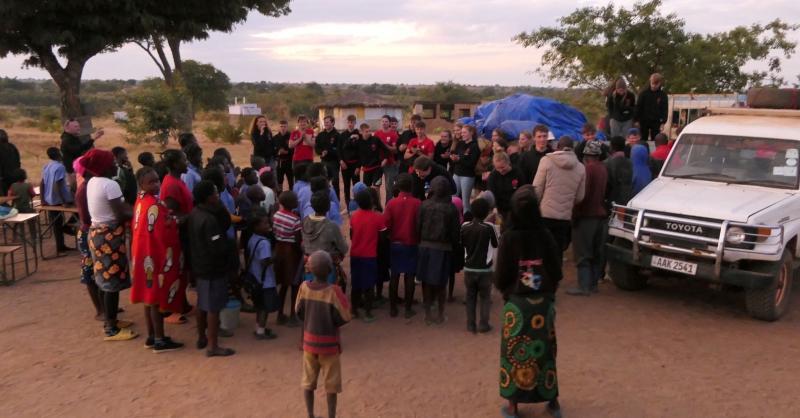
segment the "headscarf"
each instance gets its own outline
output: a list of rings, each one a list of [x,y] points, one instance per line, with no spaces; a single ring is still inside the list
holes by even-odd
[[[491,210],[495,209],[496,207],[496,202],[495,198],[493,194],[494,193],[489,190],[487,190],[482,192],[479,196],[481,198],[485,199],[489,204]]]
[[[631,160],[633,167],[633,172],[632,195],[635,196],[649,184],[652,179],[652,175],[647,163],[648,156],[647,149],[642,145],[635,145],[631,151]]]
[[[360,192],[366,189],[368,187],[362,182],[358,182],[353,186],[352,191],[352,195],[354,196],[358,194]]]
[[[88,151],[83,157],[81,161],[84,168],[96,176],[102,176],[110,169],[115,162],[115,158],[113,153],[109,151],[93,148]]]
[[[73,168],[77,175],[83,177],[85,173],[85,168],[82,164],[83,156],[81,156],[74,160],[73,164]]]
[[[511,199],[511,210],[510,219],[507,225],[508,230],[530,230],[543,228],[539,202],[536,196],[534,187],[531,185],[524,185],[517,190],[513,195]]]

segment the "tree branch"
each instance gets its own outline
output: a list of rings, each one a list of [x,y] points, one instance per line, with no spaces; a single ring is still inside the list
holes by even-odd
[[[142,43],[138,41],[134,41],[135,44],[139,46],[146,52],[148,53],[148,54],[157,66],[163,75],[164,73],[164,69],[163,67],[156,57],[154,56],[149,48],[149,43],[148,41],[148,46],[143,45]]]

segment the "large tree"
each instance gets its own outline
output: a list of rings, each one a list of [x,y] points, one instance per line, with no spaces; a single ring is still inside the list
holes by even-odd
[[[545,48],[541,66],[534,71],[546,80],[564,82],[570,87],[589,87],[604,89],[611,80],[622,77],[636,90],[646,85],[649,75],[656,72],[664,73],[669,90],[674,93],[718,93],[742,91],[745,87],[762,84],[767,80],[773,85],[781,85],[785,82],[779,75],[781,68],[781,57],[791,58],[797,43],[788,39],[787,34],[800,27],[777,19],[765,25],[739,26],[729,31],[710,34],[691,33],[685,29],[685,22],[674,13],[665,15],[661,13],[662,0],[653,0],[648,2],[638,2],[630,9],[614,7],[613,3],[603,7],[585,7],[559,19],[557,27],[542,27],[529,33],[520,33],[512,39],[525,47]],[[747,72],[743,69],[744,65],[751,62],[761,63],[762,70]]]
[[[63,118],[72,118],[84,115],[79,97],[82,74],[86,62],[95,55],[111,51],[127,42],[138,34],[140,24],[149,23],[149,18],[138,14],[135,0],[66,0],[52,1],[30,0],[1,0],[0,9],[0,58],[10,55],[23,55],[27,57],[22,65],[29,67],[39,67],[48,71],[60,91],[61,114]]]
[[[291,12],[289,5],[290,0],[173,0],[150,4],[152,9],[146,10],[147,14],[159,17],[136,42],[141,47],[148,53],[163,74],[165,82],[171,87],[175,87],[173,74],[173,70],[178,73],[182,73],[182,63],[180,49],[181,43],[207,39],[211,31],[231,32],[235,25],[245,21],[249,12],[256,11],[267,16],[276,17],[283,16]],[[165,46],[169,47],[172,62],[171,64]]]
[[[183,61],[183,74],[182,78],[188,92],[191,96],[192,113],[202,110],[218,110],[225,109],[227,101],[226,94],[231,88],[230,78],[227,75],[210,64],[199,63],[192,60]]]

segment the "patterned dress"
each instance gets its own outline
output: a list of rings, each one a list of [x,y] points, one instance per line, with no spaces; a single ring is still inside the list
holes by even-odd
[[[161,312],[181,312],[188,279],[180,243],[178,223],[165,203],[154,196],[140,191],[134,209],[132,251],[133,286],[131,296],[131,303],[143,303],[148,306],[158,306]]]

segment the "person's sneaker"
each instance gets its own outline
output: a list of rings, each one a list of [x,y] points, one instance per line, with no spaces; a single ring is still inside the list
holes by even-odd
[[[144,348],[148,348],[151,349],[154,347],[155,343],[155,338],[153,335],[149,335],[151,336],[148,336],[145,343]]]
[[[153,353],[159,354],[182,349],[185,347],[185,344],[176,342],[166,337],[165,337],[161,343],[162,344],[155,344],[153,347]]]
[[[580,288],[572,288],[567,290],[564,292],[568,295],[575,296],[588,296],[591,294],[586,290],[584,290]]]
[[[272,340],[277,338],[277,335],[274,334],[270,331],[265,330],[265,334],[260,334],[254,331],[254,335],[256,339],[261,340]]]
[[[491,332],[494,328],[493,326],[489,325],[485,328],[481,328],[477,331],[482,334],[483,334]]]

